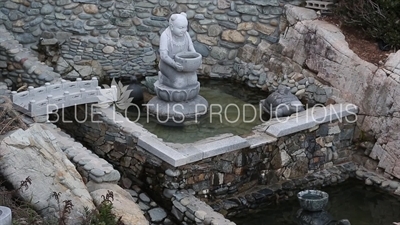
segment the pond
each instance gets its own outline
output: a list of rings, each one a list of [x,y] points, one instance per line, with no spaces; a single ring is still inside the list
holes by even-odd
[[[266,119],[260,111],[259,101],[266,98],[268,93],[256,88],[251,88],[245,85],[219,80],[206,80],[201,82],[200,95],[204,97],[209,103],[209,112],[195,123],[183,126],[167,126],[157,123],[156,119],[151,117],[147,117],[146,113],[140,113],[132,111],[128,113],[128,118],[132,121],[136,120],[152,133],[167,142],[180,143],[190,143],[210,137],[226,133],[231,133],[237,135],[242,135],[249,134],[254,126],[261,124]]]
[[[336,220],[343,219],[348,219],[352,225],[391,225],[395,222],[400,222],[400,198],[395,197],[383,192],[377,188],[364,185],[362,181],[352,179],[336,186],[328,187],[321,189],[329,194],[329,202],[326,209]],[[255,213],[250,216],[230,219],[238,225],[297,225],[296,214],[300,207],[297,198],[282,202],[276,206],[271,206],[262,211]]]

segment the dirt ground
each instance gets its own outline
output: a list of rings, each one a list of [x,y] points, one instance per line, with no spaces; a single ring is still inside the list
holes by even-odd
[[[378,45],[375,39],[368,37],[362,29],[358,29],[344,24],[340,21],[340,19],[331,15],[321,15],[320,19],[331,23],[339,27],[342,31],[346,39],[349,44],[350,49],[354,51],[360,58],[364,60],[372,63],[378,66],[383,64],[386,60],[388,56],[392,51],[381,51],[378,47]]]

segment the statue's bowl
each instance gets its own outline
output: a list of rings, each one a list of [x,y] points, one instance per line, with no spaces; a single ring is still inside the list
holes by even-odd
[[[181,52],[175,55],[175,61],[183,66],[183,72],[191,72],[195,71],[201,66],[202,62],[202,55],[196,52]]]
[[[314,212],[323,210],[326,206],[327,206],[328,202],[329,195],[325,192],[317,190],[306,190],[298,193],[297,196],[301,207],[305,210]]]

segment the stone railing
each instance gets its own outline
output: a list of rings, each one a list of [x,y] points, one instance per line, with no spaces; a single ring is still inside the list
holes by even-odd
[[[30,86],[27,91],[19,92],[13,91],[11,94],[12,101],[16,109],[28,115],[33,117],[47,114],[51,111],[75,105],[98,102],[98,95],[100,95],[100,89],[97,78],[92,78],[92,80],[84,80],[78,79],[74,82],[64,80],[60,83],[53,84],[47,83],[43,86],[36,88]]]

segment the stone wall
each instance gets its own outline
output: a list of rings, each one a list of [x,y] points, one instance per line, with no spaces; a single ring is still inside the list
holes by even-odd
[[[266,1],[254,0],[243,1],[235,0],[180,0],[176,1],[160,0],[150,0],[146,1],[136,0],[121,1],[117,0],[76,0],[38,1],[27,0],[18,2],[12,1],[1,1],[0,23],[15,35],[17,41],[26,46],[36,46],[42,37],[46,46],[50,43],[61,47],[61,54],[52,63],[61,67],[59,71],[64,77],[72,79],[78,76],[70,67],[86,65],[96,61],[106,74],[112,77],[134,75],[157,75],[156,66],[157,66],[156,53],[161,32],[168,26],[168,18],[173,13],[186,12],[189,20],[189,32],[194,42],[196,50],[203,55],[203,65],[199,70],[199,74],[216,77],[231,77],[234,60],[238,53],[238,49],[246,44],[256,47],[262,40],[275,44],[286,24],[283,14],[283,5],[290,1],[284,0],[270,0]],[[82,78],[89,75],[85,73]],[[80,71],[84,73],[89,71]]]
[[[13,35],[4,28],[0,26],[0,71],[1,75],[0,80],[0,86],[6,86],[1,84],[3,81],[9,89],[13,88],[15,89],[23,87],[34,86],[34,87],[43,85],[47,82],[54,82],[60,80],[60,75],[54,72],[52,68],[39,62],[38,58],[33,53],[26,49],[15,39]],[[3,94],[0,89],[0,95],[5,94],[5,91]],[[0,88],[4,90],[6,88]]]
[[[251,187],[258,184],[274,184],[290,179],[303,177],[312,172],[330,168],[336,164],[350,161],[355,151],[351,144],[355,126],[355,116],[349,116],[339,120],[322,124],[312,128],[279,138],[274,142],[253,147],[249,147],[211,157],[192,163],[176,167],[172,166],[162,159],[137,146],[138,138],[142,135],[153,135],[135,123],[123,122],[122,116],[115,114],[110,114],[111,110],[92,113],[93,117],[84,122],[84,106],[76,109],[67,109],[63,114],[64,119],[71,122],[60,123],[59,126],[74,134],[75,138],[91,148],[94,152],[113,164],[121,173],[127,189],[133,183],[140,183],[151,191],[156,199],[163,199],[167,206],[171,208],[171,200],[177,191],[191,189],[199,197],[206,199],[224,199],[242,192]],[[76,114],[75,119],[72,113]]]
[[[103,78],[124,77],[132,75],[146,76],[157,75],[158,67],[157,51],[160,33],[168,26],[168,18],[173,13],[186,12],[189,20],[188,30],[194,42],[195,49],[203,55],[203,63],[198,71],[199,75],[210,77],[229,77],[246,82],[251,88],[255,86],[272,91],[280,84],[291,87],[291,92],[310,104],[324,103],[335,95],[335,89],[315,80],[316,74],[303,68],[304,54],[287,55],[283,50],[285,41],[278,41],[288,24],[284,11],[283,5],[293,1],[275,0],[265,1],[209,0],[205,1],[189,0],[169,1],[165,0],[155,1],[119,1],[65,0],[53,2],[49,1],[16,3],[9,1],[1,3],[4,8],[0,13],[1,22],[23,44],[37,50],[41,61],[54,68],[64,79],[75,80],[76,78],[89,79],[93,77]],[[315,12],[311,17],[316,18]],[[26,77],[31,78],[29,73]]]
[[[282,57],[280,52],[275,52],[268,54],[269,50],[265,52],[261,49],[265,48],[275,48],[263,40],[256,48],[246,44],[240,51],[247,51],[248,56],[240,55],[240,56],[245,58],[236,58],[233,67],[232,75],[234,79],[244,82],[251,87],[258,87],[271,92],[275,91],[279,85],[283,85],[289,87],[292,94],[296,95],[302,101],[309,106],[317,104],[323,105],[328,102],[328,104],[333,102],[337,92],[335,88],[325,85],[315,78],[315,74],[308,70],[304,69],[299,65],[294,62],[289,63],[285,63],[285,57]],[[268,58],[258,64],[253,63],[252,61],[246,63],[246,57],[253,57],[261,52],[264,55],[268,55]]]

